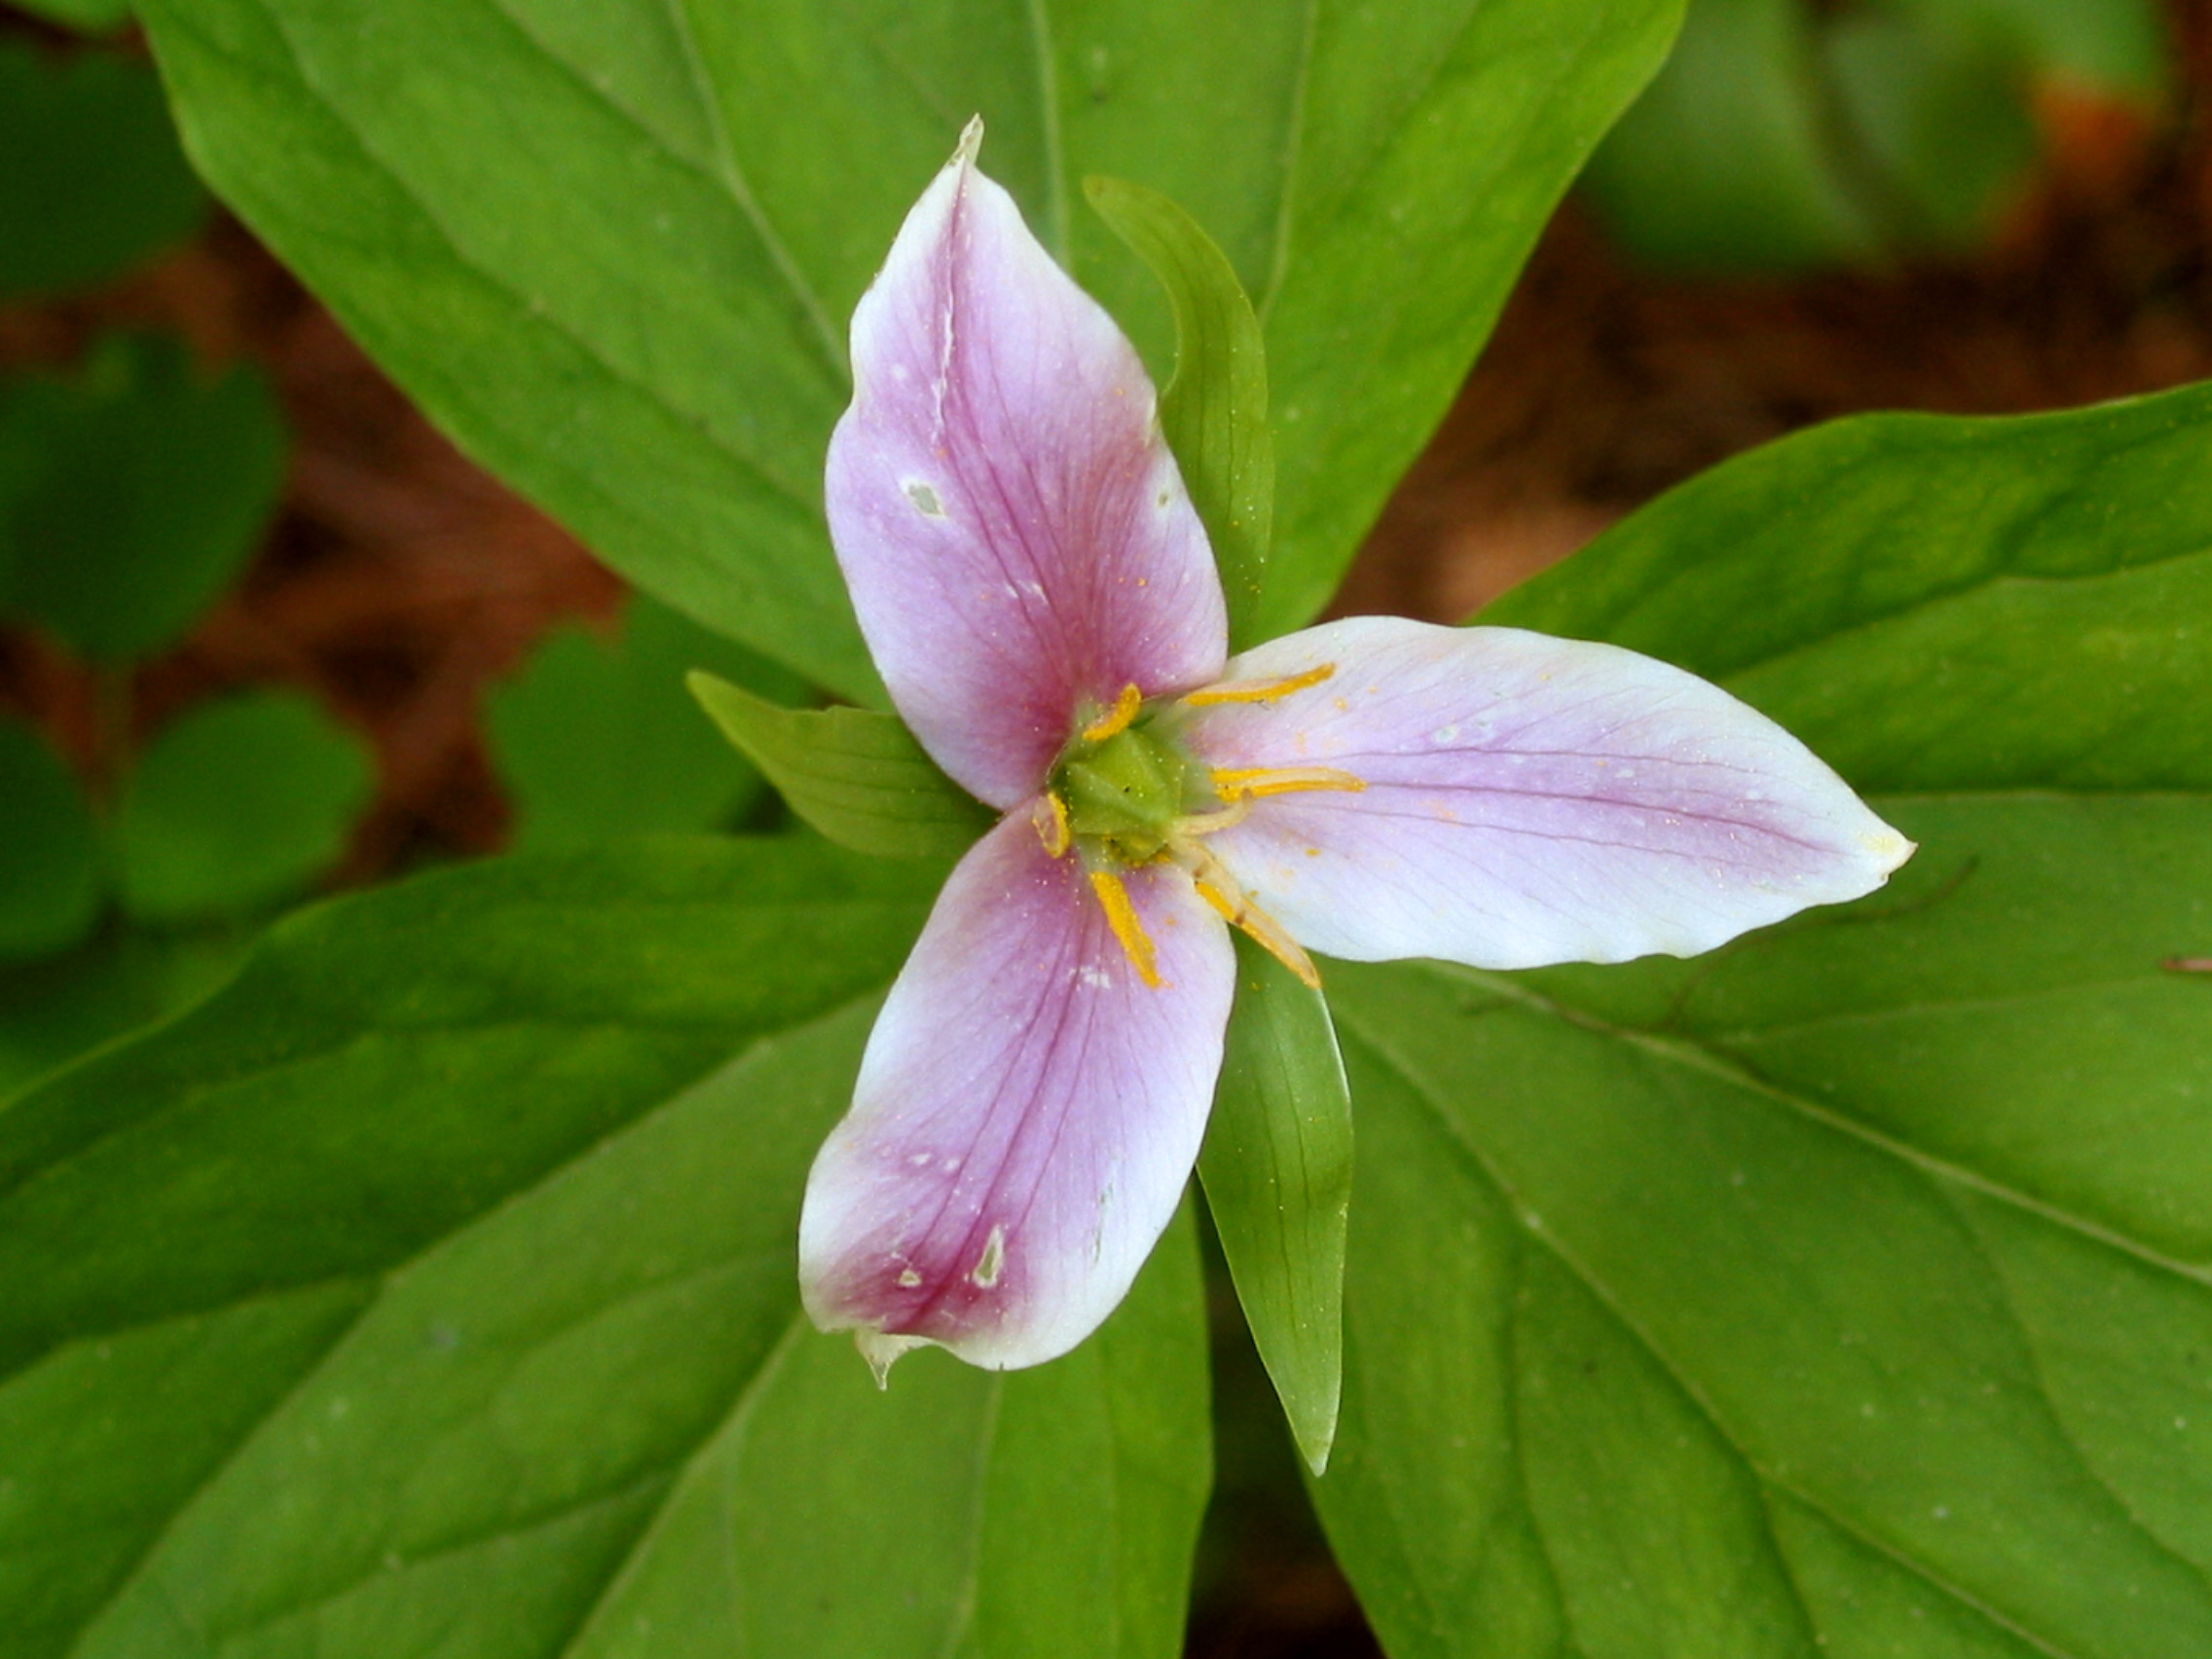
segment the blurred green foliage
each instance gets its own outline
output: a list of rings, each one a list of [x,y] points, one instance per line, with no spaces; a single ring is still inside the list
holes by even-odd
[[[0,299],[49,294],[106,280],[193,233],[205,218],[208,201],[179,149],[158,77],[149,62],[111,52],[91,51],[59,57],[21,40],[0,38]],[[53,6],[62,20],[96,28],[115,12],[96,3]]]
[[[100,341],[81,368],[66,377],[20,375],[0,379],[0,614],[33,623],[86,657],[109,664],[143,658],[173,645],[242,570],[275,510],[282,479],[286,442],[280,411],[264,378],[241,364],[211,380],[195,372],[180,341],[163,337],[114,336]]]
[[[2044,90],[2155,115],[2172,79],[2160,15],[2151,0],[1868,0],[1834,6],[1800,0],[1694,0],[1670,62],[1601,148],[1586,177],[1589,193],[1617,239],[1644,263],[1670,271],[1715,274],[1780,272],[1914,254],[1966,251],[1990,238],[2029,187],[2041,151],[2033,102]]]
[[[630,600],[617,633],[569,625],[553,633],[517,676],[492,692],[487,711],[488,735],[514,810],[513,845],[522,850],[571,849],[628,834],[692,831],[727,826],[760,800],[764,786],[759,774],[720,738],[684,688],[684,674],[700,668],[736,681],[779,702],[804,701],[809,689],[799,677],[642,595]]]

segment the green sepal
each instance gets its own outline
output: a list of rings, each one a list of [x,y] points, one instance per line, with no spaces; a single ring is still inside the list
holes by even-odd
[[[1176,371],[1160,401],[1160,424],[1210,539],[1227,600],[1233,651],[1257,644],[1252,636],[1264,591],[1272,524],[1275,460],[1268,418],[1268,383],[1262,327],[1231,263],[1196,219],[1165,196],[1126,181],[1094,176],[1085,179],[1086,197],[1111,229],[1150,267],[1168,294],[1176,327]]]
[[[896,857],[953,857],[965,851],[992,822],[993,814],[942,774],[897,717],[845,707],[802,711],[783,708],[707,673],[695,670],[685,678],[690,690],[726,737],[756,764],[799,817],[831,841],[861,853]]]
[[[1237,934],[1237,992],[1227,1033],[1221,1078],[1198,1165],[1206,1199],[1261,1359],[1277,1390],[1300,1454],[1316,1477],[1325,1471],[1336,1433],[1342,1385],[1343,1292],[1352,1171],[1353,1135],[1348,1087],[1326,999],[1250,940]]]

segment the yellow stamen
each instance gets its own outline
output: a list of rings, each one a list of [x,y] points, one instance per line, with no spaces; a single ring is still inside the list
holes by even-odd
[[[1112,708],[1081,731],[1082,740],[1092,743],[1100,743],[1125,729],[1131,723],[1141,707],[1143,699],[1139,686],[1129,682],[1122,690]]]
[[[1211,855],[1195,843],[1185,842],[1171,849],[1171,856],[1192,874],[1195,887],[1201,899],[1230,924],[1240,929],[1286,967],[1309,988],[1320,989],[1319,973],[1302,946],[1272,917],[1243,896],[1231,876]]]
[[[1157,970],[1154,947],[1120,877],[1108,871],[1091,870],[1088,879],[1105,912],[1108,922],[1130,963],[1146,986],[1160,989],[1163,983]]]
[[[1226,682],[1187,694],[1181,701],[1188,706],[1199,707],[1231,703],[1272,703],[1288,694],[1325,682],[1336,673],[1336,664],[1325,664],[1300,675],[1265,681]]]
[[[1234,925],[1237,919],[1237,906],[1220,891],[1206,880],[1194,878],[1194,884],[1200,897],[1226,921]]]
[[[1225,800],[1310,791],[1363,792],[1366,787],[1365,781],[1350,773],[1332,767],[1308,766],[1212,771],[1211,778],[1217,793]]]
[[[1072,838],[1066,806],[1056,793],[1049,791],[1032,810],[1032,820],[1045,849],[1050,857],[1056,859],[1067,853]]]

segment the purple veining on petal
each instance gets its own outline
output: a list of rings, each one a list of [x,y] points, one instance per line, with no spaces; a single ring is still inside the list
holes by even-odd
[[[827,479],[829,524],[865,636],[899,711],[945,771],[979,797],[1003,809],[1033,793],[1088,704],[1109,704],[1128,682],[1150,694],[1186,689],[1218,677],[1227,645],[1224,605],[1205,536],[1156,424],[1154,390],[1139,360],[1109,316],[1063,274],[1027,231],[1010,196],[974,166],[981,127],[972,123],[956,155],[917,202],[852,322],[855,399],[830,441]]]
[[[1233,679],[1266,680],[1336,663],[1332,679],[1269,705],[1223,705],[1197,712],[1190,726],[1195,749],[1216,768],[1328,765],[1360,777],[1365,791],[1281,793],[1255,800],[1247,818],[1207,844],[1249,893],[1309,949],[1360,961],[1424,955],[1496,969],[1700,952],[1810,905],[1853,899],[1876,888],[1912,850],[1812,754],[1775,723],[1705,681],[1632,651],[1504,629],[1453,629],[1392,618],[1348,618],[1262,645],[1228,666]]]
[[[1225,930],[1179,870],[1161,865],[1124,873],[1130,898],[1156,947],[1161,987],[1141,984],[1111,931],[1075,857],[1048,858],[1025,812],[1014,812],[968,853],[948,883],[872,1032],[850,1113],[825,1143],[809,1181],[800,1236],[801,1289],[817,1325],[935,1341],[977,1365],[1006,1369],[1043,1362],[1081,1342],[1119,1302],[1172,1213],[1197,1154],[1218,1072],[1235,966]]]

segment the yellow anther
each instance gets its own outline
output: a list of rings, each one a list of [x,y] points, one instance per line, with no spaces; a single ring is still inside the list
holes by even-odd
[[[1341,769],[1320,766],[1213,770],[1210,778],[1221,799],[1233,801],[1244,796],[1255,797],[1310,791],[1364,792],[1365,781]]]
[[[1125,729],[1132,721],[1142,706],[1143,696],[1138,686],[1132,682],[1124,685],[1113,706],[1081,731],[1082,740],[1092,743],[1100,743]]]
[[[1072,838],[1066,806],[1057,793],[1050,791],[1032,809],[1032,822],[1049,856],[1057,859],[1067,852]]]
[[[1109,871],[1091,870],[1088,878],[1116,937],[1140,978],[1148,987],[1160,988],[1163,985],[1157,969],[1154,947],[1121,879]]]
[[[1337,667],[1332,662],[1296,676],[1265,681],[1225,682],[1188,694],[1181,700],[1185,705],[1197,707],[1235,703],[1272,703],[1288,694],[1322,682],[1333,677]]]
[[[1218,889],[1205,880],[1194,878],[1194,885],[1199,896],[1226,921],[1234,925],[1237,920],[1237,905]]]

